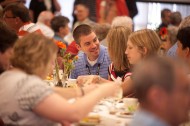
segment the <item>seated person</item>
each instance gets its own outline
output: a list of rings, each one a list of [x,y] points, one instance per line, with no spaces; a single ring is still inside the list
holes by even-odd
[[[161,43],[159,38],[157,34],[153,30],[147,29],[143,29],[145,30],[141,30],[131,33],[131,34],[128,39],[127,46],[125,53],[132,68],[135,67],[135,66],[138,62],[143,60],[151,56],[156,56],[158,53],[159,48]],[[133,80],[130,79],[132,78],[128,78],[128,79],[123,82],[125,83],[122,83],[123,93],[124,96],[129,97],[133,97],[135,96],[135,92],[133,88]]]
[[[139,110],[135,114],[130,126],[179,126],[183,123],[189,120],[190,100],[189,90],[190,88],[189,82],[187,77],[187,73],[189,73],[189,69],[186,64],[181,61],[177,60],[173,61],[171,59],[167,59],[162,57],[155,57],[144,61],[137,65],[136,66],[132,75],[134,87],[136,91],[136,95],[139,101]]]
[[[109,66],[108,72],[109,74],[109,80],[114,81],[116,81],[118,78],[121,82],[125,81],[125,79],[131,75],[129,63],[127,58],[125,54],[125,51],[127,47],[127,43],[129,35],[131,34],[131,30],[129,28],[121,26],[116,26],[118,27],[112,27],[109,32],[107,36],[108,46],[108,50],[110,58],[112,62]]]
[[[42,11],[39,15],[37,19],[37,23],[36,23],[41,30],[43,34],[44,35],[50,38],[53,38],[54,34],[54,32],[51,28],[51,24],[50,23],[54,16],[52,12],[48,11]]]
[[[0,74],[11,67],[10,60],[10,58],[13,52],[13,46],[18,37],[16,33],[17,32],[15,32],[2,21],[0,21]]]
[[[0,98],[1,100],[0,104],[0,108],[4,108],[0,112],[0,116],[6,125],[41,126],[52,126],[60,123],[62,124],[76,122],[85,117],[101,99],[109,96],[113,96],[119,89],[118,84],[114,83],[103,84],[98,86],[94,86],[93,90],[87,94],[83,88],[74,88],[69,91],[63,88],[56,89],[48,86],[44,80],[45,78],[52,68],[56,57],[57,51],[57,47],[53,41],[39,34],[33,33],[25,36],[17,41],[14,47],[14,52],[12,57],[11,62],[14,68],[6,71],[0,77]],[[68,92],[73,93],[75,97],[82,97],[71,104],[67,102],[65,96],[68,96]]]
[[[110,60],[108,55],[107,48],[101,45],[95,33],[91,27],[88,25],[84,24],[75,28],[75,29],[73,32],[73,36],[77,44],[77,48],[82,51],[78,54],[78,60],[74,63],[75,67],[71,73],[70,78],[75,79],[79,76],[84,75],[99,75],[103,78],[108,79],[108,67],[110,63]]]
[[[53,30],[55,34],[53,38],[56,40],[61,42],[67,46],[68,46],[68,42],[66,42],[64,38],[65,38],[65,36],[69,34],[70,30],[68,23],[69,25],[69,19],[67,17],[61,16],[55,16],[51,21],[51,27]]]
[[[189,41],[190,35],[190,25],[189,27],[185,27],[179,30],[178,34],[177,35],[178,42],[177,43],[177,56],[183,59],[189,64],[190,64],[190,45]]]
[[[24,36],[29,33],[33,33],[34,32],[42,34],[41,29],[34,23],[32,23],[30,17],[28,7],[27,9],[24,5],[20,4],[11,4],[7,6],[6,6],[3,11],[3,19],[7,24],[9,26],[14,30],[15,30],[15,31],[19,37],[20,38]]]
[[[162,27],[166,27],[166,29],[171,22],[170,15],[171,17],[171,10],[167,9],[163,9],[161,12],[161,23],[158,28],[159,29],[164,28]]]
[[[89,16],[89,9],[85,4],[79,3],[80,4],[76,4],[75,7],[74,14],[76,17],[76,21],[73,26],[73,30],[78,26],[82,24],[86,24],[91,26],[92,25],[96,23],[94,22],[88,18]]]

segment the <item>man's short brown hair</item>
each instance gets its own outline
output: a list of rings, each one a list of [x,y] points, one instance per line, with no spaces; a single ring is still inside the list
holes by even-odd
[[[13,47],[14,44],[18,38],[18,37],[15,31],[13,31],[10,27],[5,24],[5,22],[1,21],[0,22],[0,52],[3,53],[9,48]]]
[[[69,23],[69,19],[67,17],[63,16],[58,16],[54,17],[51,21],[51,28],[52,28],[54,32],[59,32],[59,29],[62,27],[67,27],[65,26]]]
[[[7,6],[6,7],[3,11],[3,14],[8,11],[11,11],[14,17],[19,17],[23,22],[27,22],[31,21],[28,8],[27,8],[22,4],[15,3],[11,4]]]
[[[132,77],[134,85],[134,87],[136,91],[136,96],[139,100],[140,102],[145,101],[146,101],[148,92],[151,87],[155,87],[154,86],[162,88],[164,90],[169,93],[170,92],[173,90],[175,83],[175,75],[174,71],[175,67],[174,67],[176,63],[174,65],[174,63],[171,59],[162,57],[152,57],[143,61],[135,67]]]
[[[165,18],[166,14],[166,13],[170,13],[172,11],[166,8],[162,10],[161,13],[161,18]]]
[[[80,25],[74,29],[73,33],[73,37],[76,42],[76,43],[80,45],[80,37],[83,36],[89,35],[91,33],[95,31],[92,29],[93,28],[88,25],[84,24],[81,25]]]

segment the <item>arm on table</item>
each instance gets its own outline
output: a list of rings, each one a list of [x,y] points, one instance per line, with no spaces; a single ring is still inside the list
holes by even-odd
[[[97,103],[99,101],[103,98],[110,96],[113,96],[119,89],[119,88],[118,84],[114,83],[106,83],[108,84],[103,84],[98,86],[97,88],[86,95],[82,97],[72,104],[68,103],[66,99],[55,93],[52,94],[48,96],[42,101],[38,104],[37,104],[33,110],[36,113],[51,120],[58,122],[61,122],[59,123],[66,121],[71,122],[75,122],[80,120],[86,116],[93,108]]]
[[[122,82],[121,86],[123,90],[123,96],[125,97],[129,97],[134,96],[135,92],[134,90],[133,83],[130,77],[127,77],[123,83]]]
[[[54,87],[53,88],[54,91],[61,96],[66,99],[69,99],[73,98],[80,97],[83,95],[81,91],[83,90],[85,95],[86,94],[87,94],[97,88],[97,85],[91,85],[84,87],[81,89],[81,87],[73,88],[68,88]]]

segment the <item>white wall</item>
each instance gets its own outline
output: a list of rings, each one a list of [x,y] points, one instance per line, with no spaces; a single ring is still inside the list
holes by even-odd
[[[60,2],[61,8],[61,14],[64,16],[68,17],[71,23],[69,24],[71,25],[73,20],[72,16],[73,6],[74,0],[58,0],[59,4]],[[26,4],[24,4],[28,7],[29,7],[30,1],[32,0],[26,0]]]
[[[71,23],[72,23],[73,19],[72,16],[73,6],[74,0],[58,0],[58,1],[60,4],[62,9],[61,10],[61,14],[64,16],[68,17]]]
[[[183,18],[190,15],[190,5],[179,4],[175,4],[157,3],[139,2],[137,2],[138,12],[139,12],[137,16],[134,18],[135,30],[144,29],[142,28],[147,28],[156,29],[159,25],[161,21],[161,14],[160,14],[162,9],[167,8],[171,10],[172,11],[177,11],[181,12]]]
[[[160,15],[161,10],[165,8],[171,9],[173,11],[179,11],[181,12],[183,17],[190,15],[190,5],[174,4],[166,4],[155,3],[141,2],[137,2],[138,11],[138,15],[134,18],[135,30],[146,28],[149,27],[147,28],[155,29],[160,23],[161,22]],[[72,16],[73,6],[74,0],[58,0],[58,1],[60,4],[62,9],[61,10],[61,14],[69,18],[70,20],[70,27],[71,25],[73,20]],[[28,8],[30,1],[30,0],[26,0],[26,5]]]

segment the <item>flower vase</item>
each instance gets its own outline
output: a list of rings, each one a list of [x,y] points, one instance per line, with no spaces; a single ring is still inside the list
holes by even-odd
[[[62,70],[57,70],[56,75],[56,83],[57,81],[56,86],[61,87],[63,87],[62,79],[61,78],[62,73],[63,75]]]
[[[57,84],[56,85],[56,86],[61,87],[63,87],[63,84],[61,80],[58,80]]]
[[[62,80],[62,84],[63,82],[64,87],[67,87],[67,83],[66,83],[68,80],[68,74],[67,73],[63,73]]]

